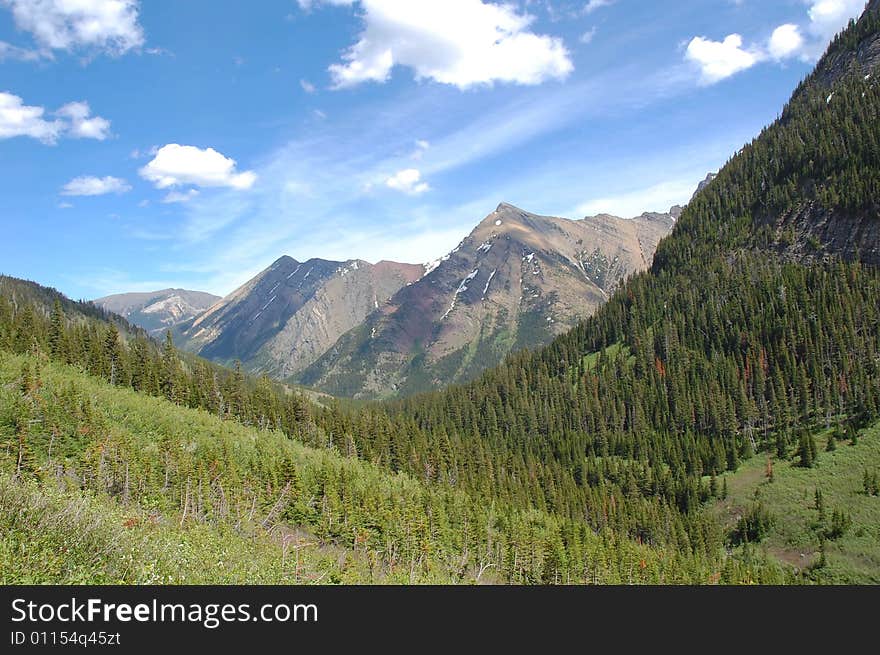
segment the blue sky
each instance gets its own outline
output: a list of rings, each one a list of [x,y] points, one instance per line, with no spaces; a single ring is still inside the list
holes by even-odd
[[[0,0],[0,272],[54,286],[74,298],[176,286],[226,294],[281,256],[426,262],[448,251],[502,200],[536,213],[578,218],[603,211],[629,216],[687,201],[698,182],[772,121],[834,33],[863,8],[863,0],[523,0],[498,4],[483,0],[262,0],[248,3],[216,0]]]

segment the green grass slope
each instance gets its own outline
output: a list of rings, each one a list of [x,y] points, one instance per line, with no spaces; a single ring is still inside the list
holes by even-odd
[[[760,545],[771,556],[802,571],[806,580],[836,584],[880,584],[880,496],[868,492],[865,487],[866,471],[869,479],[880,474],[880,423],[860,432],[856,445],[848,439],[837,442],[834,451],[826,451],[829,433],[821,433],[816,439],[818,454],[814,468],[802,468],[797,461],[779,461],[772,458],[772,481],[768,476],[768,460],[764,454],[744,463],[736,473],[729,473],[717,480],[719,485],[727,484],[728,498],[718,501],[716,510],[732,530],[740,516],[745,515],[757,500],[769,511],[770,524]],[[840,536],[833,534],[834,512],[844,514],[848,525]],[[823,510],[821,518],[816,502],[816,490],[821,494]]]

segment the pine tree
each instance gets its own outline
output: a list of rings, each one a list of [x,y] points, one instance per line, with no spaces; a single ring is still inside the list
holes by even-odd
[[[824,499],[821,490],[817,488],[815,491],[814,500],[814,507],[818,513],[818,517],[820,522],[824,522],[825,518],[825,508]]]
[[[814,465],[814,450],[811,446],[811,439],[807,434],[802,434],[800,438],[798,453],[800,459],[799,464],[801,467],[808,468],[812,468]]]
[[[119,332],[115,324],[109,323],[105,337],[103,354],[109,368],[108,373],[108,378],[111,385],[116,385],[121,377],[122,351],[120,340]]]
[[[60,361],[67,361],[68,355],[66,345],[66,320],[60,300],[56,298],[53,307],[50,323],[48,340],[49,342],[49,352],[52,357]]]
[[[161,393],[170,401],[176,402],[178,391],[177,387],[178,359],[172,336],[171,331],[167,330],[162,351],[160,387]]]
[[[837,447],[837,440],[835,436],[834,432],[829,434],[829,435],[826,447],[826,452],[834,452]]]

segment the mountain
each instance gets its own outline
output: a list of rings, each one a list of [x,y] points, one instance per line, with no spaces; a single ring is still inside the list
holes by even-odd
[[[448,255],[428,265],[428,273],[416,282],[399,290],[388,302],[371,313],[364,323],[346,334],[297,380],[334,394],[361,397],[408,393],[468,379],[501,361],[510,351],[544,344],[594,312],[627,277],[650,266],[657,244],[671,229],[682,208],[675,207],[665,214],[648,213],[630,220],[603,214],[578,220],[535,215],[503,202],[490,214]]]
[[[166,329],[171,329],[193,318],[218,301],[220,297],[204,292],[179,289],[167,289],[159,291],[140,293],[126,293],[107,296],[93,301],[95,305],[122,316],[132,323],[146,330],[154,336],[161,335]]]
[[[571,520],[509,500],[489,503],[484,496],[381,467],[340,448],[346,444],[337,428],[350,414],[342,409],[314,408],[288,389],[159,346],[142,332],[124,337],[113,321],[125,321],[86,303],[73,303],[51,289],[0,275],[0,534],[0,584],[210,584],[360,584],[373,583],[446,584],[556,581],[601,583],[702,582],[711,569],[689,553],[671,563],[664,549],[614,535],[610,528],[600,535]],[[571,565],[547,568],[565,548],[597,559],[587,570],[573,556]],[[507,552],[541,553],[564,533],[565,546],[550,557],[502,557]],[[397,438],[414,434],[394,429]],[[302,550],[291,563],[290,550]]]
[[[821,185],[823,175],[830,175],[869,200],[864,204],[843,201],[833,194],[820,193],[793,204],[780,212],[775,205],[763,217],[763,227],[771,233],[774,248],[789,258],[801,261],[839,256],[849,261],[859,261],[880,266],[880,194],[874,168],[869,168],[870,177],[856,159],[866,155],[871,164],[880,166],[880,158],[867,130],[858,139],[832,141],[828,145],[834,152],[820,153],[815,167],[797,181],[802,186]],[[871,0],[861,20],[849,30],[836,38],[819,66],[794,94],[792,103],[796,103],[811,93],[819,96],[829,110],[837,109],[837,104],[850,102],[846,89],[837,88],[842,81],[857,89],[853,99],[864,107],[866,95],[880,83],[878,71],[880,64],[880,0]],[[875,121],[880,120],[874,107],[852,108],[849,119]],[[841,162],[835,171],[828,168],[828,160],[833,156],[841,156]],[[782,124],[798,120],[788,107],[781,120]],[[820,113],[819,120],[832,121],[833,110]]]
[[[228,363],[239,359],[250,371],[263,372],[279,378],[287,377],[307,367],[343,334],[354,327],[401,288],[419,279],[425,272],[424,266],[383,261],[374,265],[361,260],[341,262],[313,259],[303,262],[285,256],[190,322],[180,327],[181,343],[188,349],[212,360]]]
[[[691,200],[705,188],[717,177],[717,173],[712,173],[710,172],[703,181],[700,182]]]
[[[457,480],[480,480],[488,469],[481,453],[491,451],[506,464],[522,457],[544,493],[535,499],[583,515],[595,531],[615,523],[616,503],[661,501],[695,522],[707,520],[705,535],[717,531],[732,554],[764,552],[799,582],[878,583],[878,540],[865,540],[878,526],[876,499],[880,455],[880,269],[865,233],[880,221],[880,83],[880,59],[861,56],[876,51],[880,30],[880,0],[874,0],[860,20],[839,36],[775,122],[737,152],[682,213],[671,235],[659,245],[650,271],[634,276],[589,319],[540,350],[516,354],[470,383],[386,404],[441,442],[452,439]],[[851,241],[810,241],[819,217],[827,217],[831,225],[859,227]],[[654,508],[630,524],[629,533],[648,543],[665,539],[662,524],[647,518]],[[620,484],[607,503],[593,495]],[[778,234],[779,220],[788,220],[790,234]],[[850,468],[862,469],[862,485]]]

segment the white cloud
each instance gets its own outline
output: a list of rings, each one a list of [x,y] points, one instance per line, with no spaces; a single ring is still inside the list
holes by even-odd
[[[251,188],[257,177],[254,171],[236,172],[236,161],[226,157],[212,148],[202,149],[196,147],[176,144],[167,144],[159,149],[153,159],[139,171],[142,177],[154,183],[157,188],[162,189],[178,185],[192,185],[206,187],[228,187],[240,190]]]
[[[715,41],[702,37],[694,37],[687,46],[685,57],[699,66],[701,71],[701,83],[706,84],[713,84],[757,64],[762,58],[761,52],[755,49],[747,50],[742,47],[743,43],[742,37],[738,34],[730,34],[721,42]]]
[[[44,118],[45,111],[43,107],[25,105],[22,98],[5,92],[0,92],[0,139],[22,136],[32,137],[48,144],[54,144],[64,129],[64,123],[58,120],[48,121]]]
[[[110,193],[121,194],[130,191],[132,187],[124,180],[113,176],[108,176],[101,178],[90,176],[80,176],[67,183],[62,189],[62,195],[71,196],[94,196],[110,194]]]
[[[597,27],[595,26],[589,30],[583,33],[580,38],[580,42],[584,44],[588,44],[592,42],[597,32]]]
[[[16,25],[20,30],[31,33],[38,45],[45,51],[89,48],[101,50],[114,54],[121,54],[144,44],[144,33],[138,22],[139,4],[137,0],[0,0],[0,5],[8,7],[11,11]]]
[[[865,7],[865,0],[810,0],[808,14],[810,21],[808,28],[810,32],[825,41],[829,40],[838,32],[845,27],[850,19],[858,17],[863,11]]]
[[[166,204],[179,203],[186,203],[197,197],[200,192],[196,189],[190,189],[186,192],[172,191],[170,192],[162,199],[162,203]]]
[[[133,149],[129,155],[131,159],[138,159],[150,157],[154,157],[158,151],[158,146],[154,145],[147,149],[141,149],[137,148]]]
[[[690,178],[679,180],[665,181],[646,188],[626,191],[617,195],[596,198],[579,205],[573,213],[577,216],[589,216],[604,213],[626,218],[638,216],[647,211],[666,212],[674,205],[683,205],[687,203],[697,187],[697,182]]]
[[[439,87],[410,89],[377,105],[359,103],[335,110],[339,120],[333,124],[303,124],[301,134],[259,159],[259,182],[249,194],[230,190],[203,194],[180,208],[184,219],[169,247],[187,258],[168,259],[162,271],[173,272],[178,285],[227,293],[284,253],[303,261],[309,258],[420,261],[430,261],[448,252],[502,199],[534,211],[561,216],[587,199],[629,191],[612,171],[628,170],[632,179],[647,179],[651,185],[657,170],[666,170],[666,176],[691,180],[685,200],[708,169],[716,168],[755,128],[724,139],[709,161],[702,156],[708,145],[701,139],[699,153],[687,152],[687,174],[676,165],[677,155],[667,149],[658,157],[590,167],[581,153],[569,153],[570,161],[551,161],[526,157],[511,175],[484,185],[463,184],[451,197],[431,190],[416,198],[387,188],[386,181],[396,170],[418,168],[421,182],[434,182],[437,176],[453,177],[481,160],[512,152],[543,135],[597,116],[617,116],[690,90],[692,79],[683,77],[676,85],[656,75],[645,78],[639,68],[605,71],[600,77],[545,89],[537,103],[529,92],[502,103],[459,104],[456,111],[434,112],[439,98],[449,96],[450,90]],[[430,148],[418,164],[408,159],[417,140],[430,140]],[[584,180],[603,180],[585,187]]]
[[[365,26],[357,42],[344,55],[344,62],[329,67],[336,88],[351,87],[367,81],[386,82],[395,65],[413,68],[417,80],[429,79],[463,89],[497,82],[534,85],[552,78],[564,79],[574,68],[561,38],[536,34],[528,30],[533,20],[533,16],[519,13],[513,5],[487,3],[480,0],[358,0]],[[317,0],[301,1],[300,5],[307,8],[317,4]],[[322,0],[327,4],[354,4],[350,2]]]
[[[384,181],[388,188],[411,195],[419,195],[430,190],[430,186],[425,182],[421,182],[421,174],[419,170],[415,169],[403,169]]]
[[[583,10],[583,14],[589,14],[601,8],[609,6],[614,4],[615,0],[589,0],[585,6]]]
[[[770,38],[768,45],[768,49],[771,56],[778,61],[792,56],[798,53],[802,48],[804,41],[798,26],[794,24],[787,24],[779,26],[775,29]]]
[[[312,94],[316,92],[316,87],[312,83],[305,79],[301,79],[299,82],[301,87],[303,91],[309,94]]]
[[[26,61],[34,61],[40,59],[40,53],[36,51],[18,47],[4,41],[0,41],[0,62],[6,59]]]
[[[323,4],[338,6],[345,6],[353,4],[354,0],[297,0],[299,6],[304,10],[309,11],[316,5]]]
[[[430,149],[431,145],[427,140],[421,139],[415,140],[415,150],[411,153],[410,158],[417,161],[422,159],[425,153]]]
[[[110,121],[98,116],[92,117],[88,102],[71,102],[59,109],[56,114],[69,120],[67,134],[74,138],[90,138],[104,141],[109,135]]]
[[[24,136],[34,138],[51,145],[55,144],[60,137],[105,139],[109,135],[110,121],[100,117],[91,117],[88,103],[84,102],[69,103],[53,113],[60,118],[50,121],[45,118],[46,112],[45,107],[25,105],[21,97],[5,92],[0,92],[0,139]]]
[[[772,60],[778,62],[795,57],[807,62],[814,61],[824,52],[831,38],[847,25],[849,20],[860,16],[865,6],[865,0],[803,0],[808,7],[806,20],[803,24],[787,23],[776,28],[764,46],[754,46],[748,49],[742,47],[742,37],[737,34],[730,35],[721,43],[696,36],[687,47],[686,58],[700,65],[703,84],[712,84],[763,61]]]

